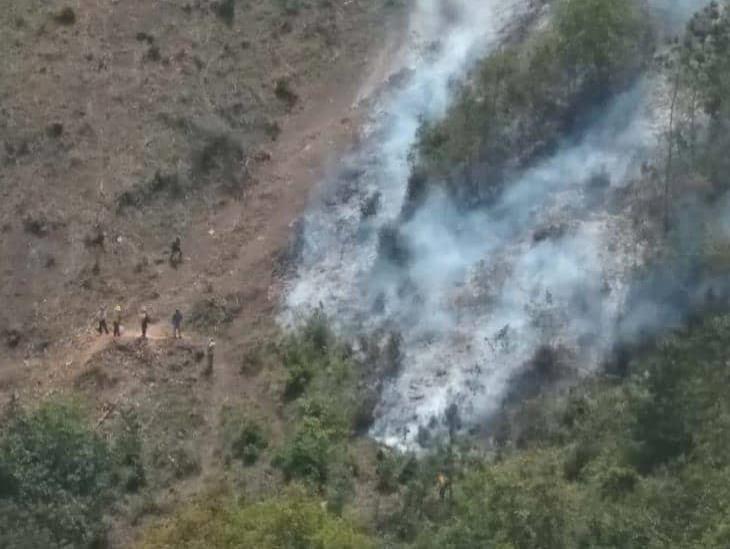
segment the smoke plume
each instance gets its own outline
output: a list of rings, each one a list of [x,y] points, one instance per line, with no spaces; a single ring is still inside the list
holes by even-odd
[[[375,108],[361,148],[343,160],[339,175],[326,183],[304,219],[302,256],[287,293],[282,322],[289,324],[320,305],[343,334],[399,332],[403,339],[403,366],[400,375],[384,387],[371,434],[391,446],[414,447],[420,426],[439,427],[447,407],[457,403],[462,420],[474,424],[498,410],[512,381],[526,369],[541,348],[563,348],[578,375],[594,372],[618,342],[677,323],[687,303],[670,303],[642,290],[637,278],[650,254],[636,234],[634,220],[612,200],[642,171],[642,164],[651,156],[666,113],[650,100],[659,83],[648,77],[615,98],[580,135],[567,136],[555,154],[505,184],[502,196],[493,205],[465,213],[437,190],[405,221],[401,216],[409,173],[409,158],[421,120],[443,116],[450,100],[453,83],[464,76],[474,59],[499,46],[511,24],[528,11],[527,0],[420,1],[416,4],[412,24],[413,44],[404,81],[383,95]],[[673,6],[663,3],[661,15],[675,24],[686,16],[692,2],[675,2]],[[676,281],[654,281],[651,288],[669,290]]]

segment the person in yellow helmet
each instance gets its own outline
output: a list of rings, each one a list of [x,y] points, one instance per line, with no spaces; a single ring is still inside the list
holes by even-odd
[[[210,338],[207,345],[206,354],[206,359],[207,363],[206,368],[203,372],[205,376],[210,376],[213,371],[214,356],[215,346],[215,340],[212,338]]]
[[[120,327],[121,327],[121,323],[122,309],[120,305],[116,305],[114,310],[113,325],[113,336],[118,338],[121,334]]]
[[[448,490],[448,492],[450,497],[452,497],[452,486],[450,477],[443,471],[438,473],[436,480],[437,487],[439,492],[439,498],[443,501]]]

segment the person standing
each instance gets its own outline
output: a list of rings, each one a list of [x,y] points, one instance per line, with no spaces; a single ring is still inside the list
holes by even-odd
[[[146,307],[142,307],[142,311],[140,320],[141,324],[141,338],[146,340],[147,334],[147,329],[150,322],[150,318],[146,309]]]
[[[116,305],[114,310],[113,325],[113,337],[120,337],[121,333],[121,322],[122,310],[120,305]]]
[[[177,267],[178,264],[182,262],[183,258],[181,247],[181,240],[180,236],[177,236],[171,245],[170,257],[169,259],[170,263],[173,267]]]
[[[102,305],[99,309],[98,314],[98,325],[97,329],[100,336],[103,333],[108,335],[109,333],[106,318],[107,317],[106,306]]]
[[[205,376],[210,376],[213,371],[214,356],[215,346],[215,340],[212,338],[210,338],[207,346],[206,353],[206,358],[207,364],[204,373]]]
[[[183,316],[179,309],[176,309],[173,315],[172,319],[173,333],[173,337],[176,339],[181,339],[182,337],[181,332],[181,328]]]

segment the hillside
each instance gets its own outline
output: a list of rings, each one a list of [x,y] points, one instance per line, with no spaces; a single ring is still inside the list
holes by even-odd
[[[307,203],[308,194],[326,168],[330,156],[348,148],[356,137],[367,88],[380,86],[376,73],[383,55],[399,46],[390,31],[401,26],[402,9],[392,2],[262,2],[106,2],[90,4],[32,2],[14,3],[0,13],[2,59],[0,138],[0,217],[2,221],[0,291],[0,389],[3,401],[33,407],[49,395],[79,393],[85,397],[85,409],[102,431],[132,409],[140,419],[145,444],[159,442],[161,457],[145,447],[145,465],[156,459],[158,474],[147,473],[150,494],[124,505],[143,509],[115,512],[112,545],[126,547],[149,498],[176,499],[203,486],[196,479],[220,472],[218,433],[222,407],[265,404],[265,415],[276,412],[267,395],[270,379],[257,377],[258,368],[242,373],[243,366],[274,336],[277,286],[293,224]],[[209,336],[216,336],[220,374],[207,384],[199,373],[197,354]],[[95,333],[99,306],[107,307],[109,329],[115,305],[123,306],[122,339],[117,343]],[[185,312],[185,343],[173,346],[168,321],[177,306]],[[179,234],[182,238],[183,262],[176,269],[168,262],[170,242]],[[145,306],[153,319],[148,342],[139,342],[139,313]],[[175,456],[181,451],[192,465],[180,472]],[[196,417],[181,448],[176,443],[192,417]],[[176,411],[161,419],[161,407]]]
[[[137,2],[25,3],[0,12],[0,40],[5,51],[0,76],[0,301],[0,547],[284,548],[724,548],[730,546],[729,388],[730,288],[730,188],[726,153],[730,123],[730,2],[659,2],[652,0],[347,0],[248,0]],[[111,329],[115,305],[121,306],[121,336],[96,333],[98,309],[104,305]],[[183,312],[182,338],[174,339],[170,319],[177,308]],[[181,237],[182,261],[171,261],[170,244]],[[141,312],[152,317],[146,338],[139,337]]]

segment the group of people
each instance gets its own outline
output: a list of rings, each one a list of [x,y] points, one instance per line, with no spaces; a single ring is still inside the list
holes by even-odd
[[[172,330],[174,339],[182,339],[182,328],[183,316],[181,310],[176,308],[171,320]],[[112,323],[112,333],[115,338],[121,336],[122,309],[121,305],[116,305],[113,310]],[[171,246],[170,262],[175,268],[182,260],[181,242],[180,237],[176,237]],[[109,330],[107,322],[107,311],[106,306],[102,305],[99,310],[97,330],[100,335],[105,334],[109,335]],[[207,364],[204,373],[210,375],[213,369],[213,362],[215,347],[215,342],[213,338],[210,338],[207,345],[206,352],[206,360]],[[146,307],[142,307],[140,314],[141,339],[147,339],[147,333],[151,320]]]
[[[116,305],[113,312],[112,323],[112,331],[113,337],[120,337],[121,333],[122,309],[121,305]],[[100,335],[105,334],[109,334],[109,330],[107,322],[107,307],[103,305],[99,308],[97,330]],[[172,317],[173,337],[176,339],[181,339],[182,335],[181,331],[183,316],[180,310],[176,309]],[[142,307],[140,315],[141,338],[146,339],[148,330],[151,320],[146,307]]]

